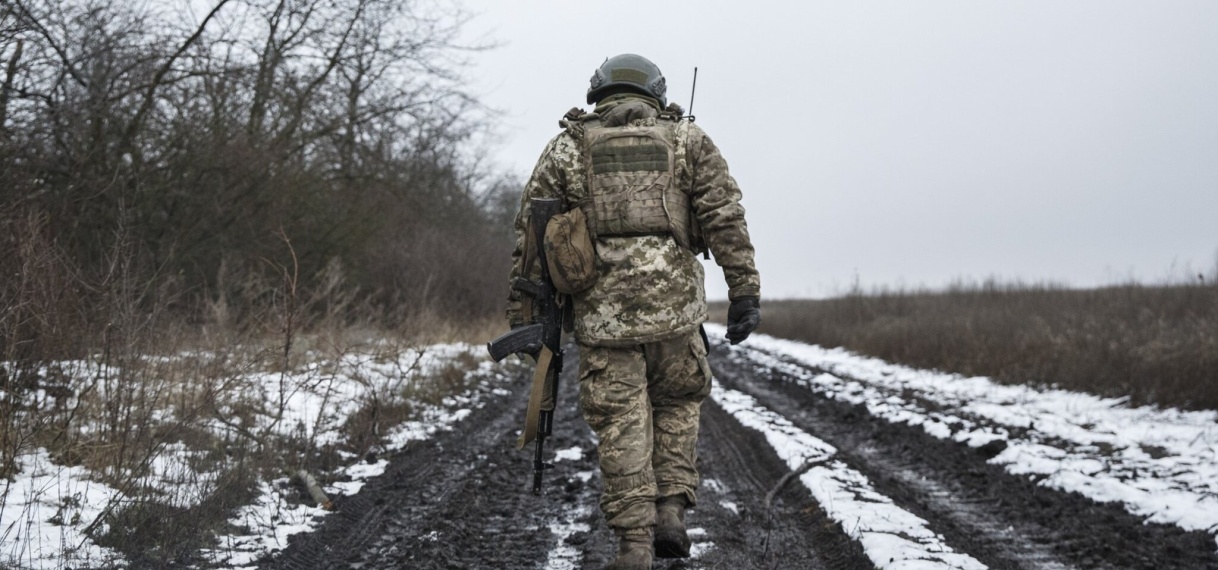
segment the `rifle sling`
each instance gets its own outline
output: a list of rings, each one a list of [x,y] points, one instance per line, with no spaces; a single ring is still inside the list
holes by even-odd
[[[539,355],[530,393],[526,414],[525,428],[517,440],[518,449],[521,449],[536,438],[538,431],[539,415],[545,390],[546,379],[549,373],[553,352],[544,344]]]

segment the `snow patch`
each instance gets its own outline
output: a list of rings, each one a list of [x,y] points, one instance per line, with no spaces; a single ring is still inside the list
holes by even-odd
[[[717,479],[710,478],[702,480],[702,486],[708,491],[721,495],[726,494],[727,490],[725,486]]]
[[[690,554],[690,559],[697,559],[701,558],[714,549],[714,543],[707,539],[708,534],[706,530],[700,527],[687,528],[687,536],[691,539]]]
[[[242,529],[243,533],[219,537],[217,548],[203,550],[201,554],[210,561],[232,568],[254,568],[257,561],[268,553],[279,551],[286,547],[289,537],[296,534],[313,530],[327,511],[315,506],[294,503],[289,497],[298,494],[285,477],[269,484],[263,481],[259,485],[260,491],[254,503],[240,508],[235,516],[230,519],[230,524]]]
[[[754,334],[744,346],[728,348],[733,359],[765,369],[775,369],[793,378],[795,382],[828,397],[864,406],[872,414],[891,422],[920,427],[928,434],[975,447],[1003,441],[1006,447],[989,461],[1012,473],[1037,475],[1038,484],[1068,492],[1077,492],[1097,502],[1115,502],[1150,522],[1176,525],[1186,530],[1201,530],[1218,535],[1218,411],[1188,411],[1150,406],[1129,407],[1125,398],[1106,398],[1063,390],[1001,385],[986,378],[915,369],[852,353]],[[725,333],[719,325],[706,325],[713,337]]]
[[[582,567],[582,555],[581,550],[569,542],[570,538],[577,533],[590,531],[590,527],[587,523],[577,522],[589,516],[589,510],[585,507],[569,507],[564,510],[561,520],[550,522],[549,529],[557,536],[557,545],[549,552],[544,569],[549,570],[577,570]]]
[[[555,452],[554,462],[567,461],[580,461],[584,456],[584,452],[582,448],[578,446],[575,446],[570,448],[559,450]]]
[[[111,502],[122,498],[118,491],[104,484],[90,480],[90,474],[82,467],[66,467],[54,465],[46,449],[39,448],[28,454],[17,457],[18,475],[12,480],[0,480],[0,559],[24,568],[39,569],[56,569],[66,567],[108,567],[125,565],[125,561],[116,553],[93,543],[84,533]]]
[[[715,381],[712,391],[712,399],[744,426],[761,432],[769,444],[791,470],[814,465],[799,478],[830,517],[841,524],[847,534],[859,541],[868,557],[878,568],[891,569],[903,568],[980,570],[987,567],[967,554],[956,552],[945,543],[943,537],[926,527],[926,521],[897,506],[887,497],[876,492],[864,475],[833,458],[836,454],[835,448],[803,431],[785,418],[761,405],[749,395],[725,388]]]

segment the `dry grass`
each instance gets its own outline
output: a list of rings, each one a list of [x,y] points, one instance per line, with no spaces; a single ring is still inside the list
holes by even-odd
[[[436,370],[417,366],[427,344],[489,338],[498,330],[498,319],[488,317],[456,322],[439,313],[411,308],[389,314],[363,301],[335,263],[315,275],[299,276],[291,256],[285,255],[272,272],[228,272],[215,292],[190,297],[174,279],[159,279],[128,265],[133,256],[116,245],[112,272],[100,276],[85,274],[51,241],[43,239],[46,220],[31,219],[8,235],[0,265],[18,278],[0,283],[0,482],[18,473],[21,459],[44,448],[58,467],[84,466],[93,478],[122,494],[94,518],[65,521],[99,544],[123,553],[134,567],[156,568],[189,563],[215,532],[222,531],[234,508],[249,502],[256,483],[306,469],[324,479],[327,472],[379,448],[388,427],[414,417],[416,405],[433,404],[469,388],[468,371],[478,363],[461,357]],[[285,403],[303,388],[321,395],[321,409],[358,409],[353,414],[298,418],[285,413]],[[367,378],[334,364],[350,357],[391,367],[389,372]],[[341,435],[337,441],[316,441],[321,427]]]
[[[850,350],[913,366],[990,377],[1004,383],[1050,385],[1108,396],[1129,396],[1133,402],[1199,409],[1218,409],[1218,288],[1212,279],[1205,284],[1151,286],[1132,284],[1089,290],[1072,290],[1060,286],[988,283],[957,286],[943,292],[907,291],[854,292],[836,299],[771,301],[763,304],[762,333]]]
[[[327,474],[380,447],[390,427],[416,417],[416,405],[437,404],[445,397],[469,389],[468,371],[478,364],[471,358],[459,359],[431,372],[412,366],[412,350],[422,356],[421,332],[406,340],[389,332],[370,340],[365,329],[351,332],[303,333],[295,340],[287,382],[276,385],[282,366],[281,347],[271,342],[245,342],[206,349],[165,350],[166,357],[113,356],[108,364],[99,353],[77,361],[64,361],[24,372],[22,390],[5,388],[3,428],[7,444],[0,456],[10,466],[23,455],[45,448],[58,466],[85,466],[95,479],[123,494],[98,519],[77,521],[98,544],[123,552],[136,568],[188,562],[226,523],[233,509],[250,501],[256,481],[274,479],[304,469],[325,479]],[[384,383],[370,377],[355,414],[300,419],[284,413],[283,402],[302,388],[341,399],[350,391],[327,392],[327,382],[344,381],[343,372],[328,364],[356,354],[366,361],[401,362],[399,381]],[[317,441],[314,435],[326,426],[339,429],[339,441]],[[186,460],[180,467],[156,468],[157,462]],[[166,348],[188,337],[166,338]],[[461,328],[448,326],[453,335]]]

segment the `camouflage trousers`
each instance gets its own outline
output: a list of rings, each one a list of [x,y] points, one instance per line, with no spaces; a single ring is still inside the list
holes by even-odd
[[[673,338],[629,347],[607,347],[580,345],[580,403],[584,417],[599,439],[598,450],[604,488],[600,504],[609,526],[618,529],[640,528],[654,525],[656,517],[655,501],[660,497],[684,495],[692,507],[699,481],[696,463],[696,445],[701,404],[711,390],[711,376],[706,357],[706,346],[699,330]]]

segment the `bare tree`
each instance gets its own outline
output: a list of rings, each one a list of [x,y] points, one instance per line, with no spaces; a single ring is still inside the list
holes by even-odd
[[[48,220],[44,230],[93,290],[105,283],[107,256],[120,249],[132,257],[130,267],[148,281],[171,277],[202,295],[215,291],[222,264],[257,267],[247,261],[279,255],[280,232],[291,239],[303,276],[315,275],[338,260],[354,286],[382,304],[432,305],[456,315],[496,310],[506,242],[498,217],[478,189],[491,176],[472,156],[471,141],[490,121],[480,105],[465,92],[461,75],[465,59],[479,49],[458,44],[464,14],[440,0],[216,0],[197,12],[161,8],[133,0],[9,0],[0,5],[0,157],[0,224],[34,214]]]

